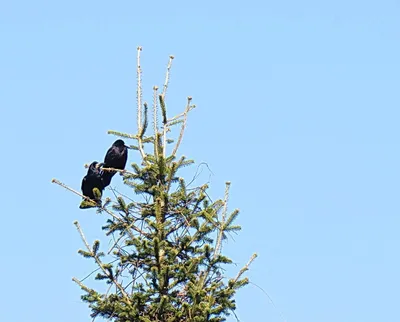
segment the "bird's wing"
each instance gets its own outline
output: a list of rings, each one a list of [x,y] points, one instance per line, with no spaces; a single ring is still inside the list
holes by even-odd
[[[105,156],[104,163],[106,165],[107,165],[111,162],[112,164],[112,161],[115,157],[115,152],[113,147],[109,148]]]
[[[84,186],[85,184],[87,179],[86,176],[82,179],[81,188],[83,194]]]

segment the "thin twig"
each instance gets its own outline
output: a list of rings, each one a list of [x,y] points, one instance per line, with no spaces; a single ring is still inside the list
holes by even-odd
[[[121,232],[121,236],[119,237],[118,238],[110,249],[107,254],[110,254],[111,252],[116,246],[125,235],[125,230],[127,230],[131,228],[132,228],[133,224],[132,222],[132,224],[126,227],[124,231]]]
[[[186,112],[182,112],[181,114],[175,116],[170,119],[167,120],[168,125],[170,122],[171,124],[171,122],[176,120],[184,116]]]
[[[182,124],[180,134],[178,138],[178,140],[172,153],[172,155],[176,155],[176,153],[181,143],[186,125],[187,119],[187,115],[190,109],[190,103],[192,99],[193,98],[189,96],[187,99],[187,105],[185,109],[184,115],[184,119]]]
[[[247,271],[250,265],[254,260],[257,256],[257,254],[253,254],[250,259],[248,263],[241,269],[234,280],[235,284],[236,283],[244,272]]]
[[[188,188],[198,177],[202,173],[202,169],[199,174],[199,169],[201,165],[205,165],[208,169],[210,171],[209,180],[206,184],[210,183],[210,181],[211,175],[215,175],[214,174],[209,167],[207,163],[203,162],[201,162],[198,166],[196,170],[195,174],[192,179],[186,186],[187,190],[195,190],[199,188],[199,187],[192,188],[188,189]]]
[[[85,280],[97,271],[101,269],[99,268],[98,268],[94,270],[83,278],[79,280],[81,281],[79,282],[83,282]],[[113,263],[120,260],[118,259],[116,259],[114,260],[109,263]]]
[[[268,298],[270,302],[273,306],[279,313],[281,317],[283,322],[287,321],[286,320],[282,311],[280,311],[274,302],[269,294],[262,288],[256,284],[251,282],[248,283],[252,285],[253,285],[262,291]]]
[[[130,304],[132,303],[131,302],[128,295],[123,288],[115,279],[112,275],[110,275],[108,271],[104,268],[102,263],[98,257],[93,251],[90,247],[87,241],[79,224],[78,221],[75,221],[74,224],[76,227],[88,251],[92,256],[95,260],[98,265],[102,270],[103,272],[116,286],[126,298],[126,301]]]

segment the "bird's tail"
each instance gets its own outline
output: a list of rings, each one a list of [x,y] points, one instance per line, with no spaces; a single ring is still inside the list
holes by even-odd
[[[115,172],[107,171],[103,171],[101,175],[102,180],[103,182],[103,186],[106,187],[111,183],[111,180],[112,178],[115,174]]]

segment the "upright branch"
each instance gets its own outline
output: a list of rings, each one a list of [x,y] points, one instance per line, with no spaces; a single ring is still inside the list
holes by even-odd
[[[255,252],[251,257],[249,261],[238,273],[234,280],[234,282],[238,282],[238,281],[245,271],[246,272],[249,268],[249,267],[253,261],[257,258],[258,255]]]
[[[128,304],[132,304],[129,298],[129,296],[125,291],[121,284],[117,282],[117,281],[110,271],[105,268],[103,263],[101,261],[97,253],[97,250],[99,246],[99,242],[95,243],[92,249],[88,243],[78,222],[79,221],[75,221],[74,224],[76,227],[88,251],[90,256],[94,258],[99,267],[103,272],[110,280],[118,288],[125,298]]]
[[[138,46],[140,47],[137,47],[137,127],[139,131],[141,127],[142,105],[142,94],[141,77],[141,73],[140,54],[142,50],[142,46]]]
[[[162,94],[160,94],[159,97],[160,104],[162,113],[163,121],[163,156],[165,159],[166,155],[167,135],[168,128],[168,124],[166,108],[164,98]]]
[[[157,96],[158,86],[154,86],[153,89],[153,114],[154,134],[154,151],[156,159],[158,158],[158,152],[159,154],[158,147],[159,146],[158,139],[158,115],[157,110],[158,112]]]
[[[162,93],[159,97],[160,99],[160,103],[163,115],[163,155],[164,159],[166,157],[167,141],[167,133],[169,130],[167,122],[166,112],[165,101],[166,94],[168,87],[170,75],[170,70],[172,65],[172,61],[174,58],[174,56],[170,55],[167,67],[166,75]]]
[[[193,108],[196,106],[192,105],[191,107],[190,103],[192,99],[193,98],[189,96],[187,99],[187,105],[183,114],[183,120],[180,133],[178,139],[178,140],[172,153],[173,156],[175,156],[178,150],[181,143],[186,125],[188,112]]]
[[[214,254],[214,258],[215,258],[220,254],[222,246],[222,241],[224,238],[226,222],[227,207],[228,203],[229,195],[230,182],[226,182],[225,189],[225,191],[223,203],[223,208],[222,212],[221,221],[217,237],[217,239]]]
[[[142,50],[142,46],[138,46],[140,47],[137,47],[137,122],[138,134],[137,138],[138,142],[138,148],[141,154],[143,161],[145,158],[145,153],[143,148],[143,144],[142,140],[144,132],[144,124],[142,124],[142,91],[141,76],[142,70],[141,72],[140,54]],[[147,111],[144,112],[147,113]]]
[[[170,74],[170,70],[172,65],[172,61],[174,58],[174,56],[172,55],[169,56],[169,61],[167,67],[166,75],[162,93],[164,100],[166,95],[166,94],[169,82]]]

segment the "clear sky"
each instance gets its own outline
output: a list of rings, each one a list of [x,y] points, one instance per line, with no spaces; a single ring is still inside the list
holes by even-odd
[[[225,180],[232,181],[230,207],[242,209],[238,222],[244,229],[224,248],[240,268],[254,251],[260,254],[247,276],[270,295],[276,306],[253,284],[239,292],[237,314],[242,322],[271,321],[306,322],[353,322],[400,321],[399,305],[400,271],[399,165],[400,7],[398,1],[311,1],[171,1],[26,1],[2,1],[0,7],[0,128],[2,183],[2,227],[0,236],[2,289],[0,297],[1,322],[51,322],[90,321],[87,305],[80,302],[81,290],[71,281],[71,277],[83,278],[95,265],[77,254],[81,241],[72,223],[78,218],[90,241],[101,237],[100,227],[105,218],[77,208],[80,198],[49,182],[53,176],[79,190],[85,163],[101,159],[115,137],[105,134],[108,129],[134,133],[136,129],[135,68],[136,46],[143,46],[142,59],[145,99],[151,101],[152,85],[162,85],[168,54],[175,54],[168,101],[170,115],[181,112],[189,94],[198,107],[191,113],[181,153],[199,162],[207,162],[212,172],[211,182],[213,198],[223,197]],[[119,176],[112,185],[122,188]],[[138,161],[138,156],[131,152],[130,161]],[[209,174],[205,168],[203,174],[207,180]]]

